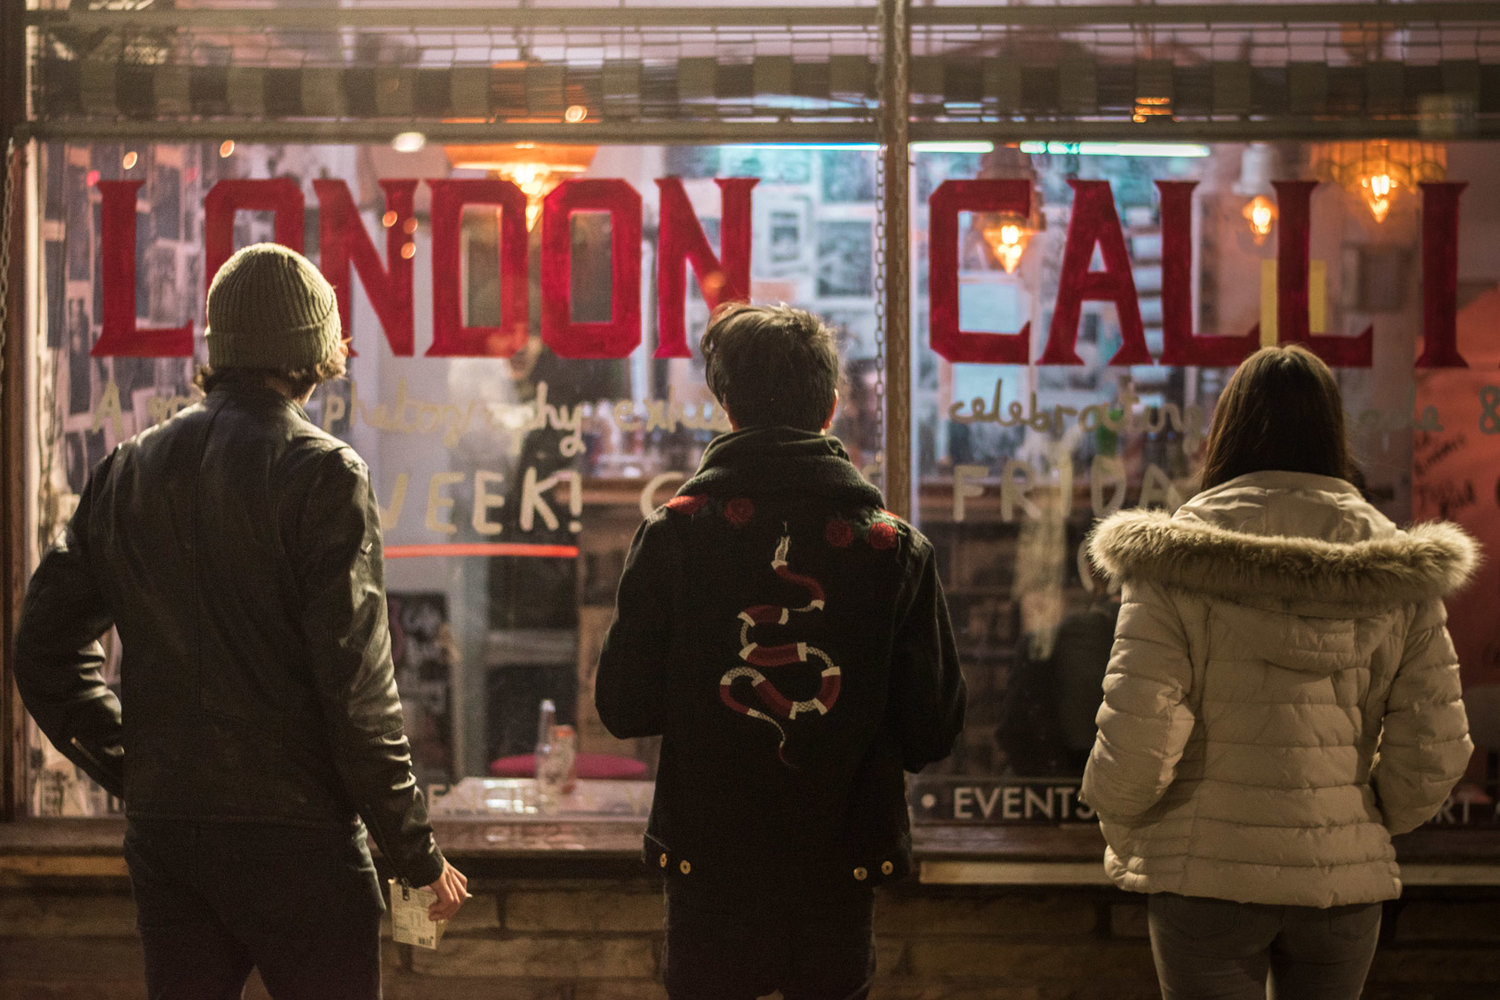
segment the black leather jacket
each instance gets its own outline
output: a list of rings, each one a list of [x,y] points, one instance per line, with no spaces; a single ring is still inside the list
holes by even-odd
[[[93,472],[76,512],[35,573],[27,592],[17,636],[16,677],[25,704],[51,741],[116,796],[132,817],[350,827],[360,815],[399,875],[420,886],[436,880],[443,866],[413,774],[390,652],[379,517],[366,466],[351,448],[314,426],[295,402],[257,383],[220,382],[205,400],[122,444]],[[113,624],[122,640],[120,700],[101,681],[99,637]]]

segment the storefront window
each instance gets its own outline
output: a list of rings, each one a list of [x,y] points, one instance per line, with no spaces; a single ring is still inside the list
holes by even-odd
[[[869,148],[430,146],[404,154],[387,147],[233,145],[47,145],[41,148],[43,301],[49,305],[38,353],[44,418],[36,430],[42,504],[35,544],[43,547],[71,511],[89,471],[116,443],[195,400],[190,378],[204,358],[202,310],[207,278],[233,248],[269,238],[300,247],[340,286],[353,352],[349,380],[320,388],[307,408],[313,421],[349,441],[369,463],[382,509],[394,656],[419,780],[431,787],[490,774],[495,760],[533,751],[540,701],[553,700],[559,722],[576,726],[581,749],[655,763],[654,740],[616,742],[592,711],[592,674],[627,546],[645,511],[668,498],[696,466],[705,444],[729,424],[704,386],[697,342],[714,301],[746,296],[814,307],[838,328],[853,390],[835,428],[862,466],[871,467],[879,447],[879,407],[870,395],[875,357],[875,155]],[[98,815],[115,807],[32,729],[31,811],[39,815]]]
[[[435,788],[490,774],[495,760],[532,750],[539,702],[550,698],[585,750],[655,763],[654,741],[615,742],[592,716],[591,677],[628,543],[644,512],[671,495],[727,421],[704,387],[697,341],[713,302],[739,295],[806,306],[839,330],[846,380],[834,430],[868,478],[881,483],[883,393],[900,392],[881,371],[876,152],[861,146],[429,146],[403,153],[388,147],[226,144],[49,144],[39,147],[38,489],[38,549],[67,517],[90,468],[117,442],[193,401],[207,277],[232,248],[268,238],[301,246],[342,289],[354,352],[348,381],[318,390],[308,412],[368,460],[383,509],[394,654],[420,781]],[[1345,396],[1366,494],[1395,520],[1453,517],[1499,552],[1495,462],[1500,260],[1490,223],[1500,212],[1491,144],[1375,144],[979,144],[917,149],[912,178],[912,518],[937,546],[971,695],[968,727],[953,758],[913,781],[917,819],[944,822],[1092,822],[1075,791],[1092,732],[1115,603],[1080,554],[1094,520],[1124,505],[1175,507],[1192,493],[1214,404],[1234,363],[1259,344],[1301,338],[1333,364]],[[1476,705],[1500,684],[1493,572],[1450,601],[1453,634]],[[101,815],[115,808],[31,729],[30,808],[34,815]],[[1438,823],[1493,823],[1494,774],[1483,751]],[[1384,203],[1360,165],[1395,164]]]
[[[971,692],[968,726],[956,755],[916,782],[912,805],[927,820],[999,823],[1093,822],[1075,793],[1090,746],[1118,600],[1089,567],[1082,543],[1095,520],[1123,506],[1176,507],[1194,493],[1214,404],[1234,364],[1261,343],[1302,339],[1335,368],[1367,497],[1397,522],[1442,517],[1457,520],[1492,548],[1496,543],[1496,285],[1500,267],[1484,222],[1499,208],[1491,147],[1476,143],[1156,144],[1020,143],[983,156],[932,154],[916,157],[913,434],[918,523],[937,545]],[[1494,575],[1486,574],[1448,603],[1479,744],[1497,683]],[[1436,824],[1494,824],[1495,756],[1482,750]]]

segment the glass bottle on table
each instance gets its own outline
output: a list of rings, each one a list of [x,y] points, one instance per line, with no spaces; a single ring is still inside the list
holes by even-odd
[[[566,724],[555,724],[552,729],[552,756],[562,762],[557,765],[564,773],[563,782],[561,790],[564,795],[570,794],[575,790],[577,774],[577,735],[574,727]]]
[[[559,743],[557,739],[556,713],[555,704],[551,699],[543,699],[540,704],[537,741],[535,751],[538,806],[543,812],[555,812],[559,806],[559,798],[565,793],[568,775],[572,767],[571,748]]]

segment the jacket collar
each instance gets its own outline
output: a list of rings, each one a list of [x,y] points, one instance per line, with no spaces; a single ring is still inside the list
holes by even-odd
[[[833,436],[785,427],[751,427],[721,435],[708,444],[696,474],[678,491],[679,495],[756,495],[797,494],[822,496],[844,502],[883,507],[882,493],[859,475],[840,441]]]
[[[1465,584],[1478,563],[1478,545],[1456,524],[1432,521],[1401,531],[1342,480],[1296,473],[1269,472],[1246,475],[1197,495],[1174,514],[1156,510],[1126,509],[1103,520],[1089,536],[1089,555],[1112,579],[1143,579],[1220,598],[1258,603],[1266,601],[1375,608],[1444,596]]]
[[[301,405],[274,388],[252,379],[233,378],[220,381],[208,395],[206,401],[210,405],[222,405],[230,401],[243,405],[272,408],[286,407],[303,419],[310,419]]]

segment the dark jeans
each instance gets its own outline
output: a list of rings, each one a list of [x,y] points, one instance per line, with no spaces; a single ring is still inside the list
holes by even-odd
[[[695,890],[688,893],[670,884],[666,890],[667,934],[664,977],[669,1000],[752,1000],[779,989],[784,1000],[862,1000],[868,995],[875,965],[872,929],[873,894],[867,889],[811,897],[796,886],[786,886],[784,900],[746,902]]]
[[[1381,903],[1355,904],[1325,908],[1255,904],[1161,893],[1148,897],[1148,927],[1164,1000],[1358,1000],[1376,949],[1382,910]]]
[[[385,906],[362,828],[339,831],[266,824],[197,823],[130,819],[123,849],[130,873],[144,950],[148,996],[153,1000],[238,1000],[252,967],[258,968],[267,991],[277,1000],[377,1000],[380,996],[380,923]]]

